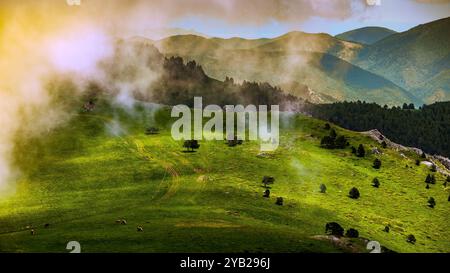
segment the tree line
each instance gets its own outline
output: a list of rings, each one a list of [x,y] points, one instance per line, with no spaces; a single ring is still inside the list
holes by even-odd
[[[375,103],[358,102],[340,102],[329,104],[309,104],[304,108],[306,112],[316,118],[326,120],[348,129],[358,131],[365,131],[377,128],[380,132],[393,141],[406,146],[418,147],[431,154],[439,154],[450,158],[450,102],[440,102],[429,105],[424,105],[417,109],[412,105],[405,105],[402,107],[395,107],[381,106]]]

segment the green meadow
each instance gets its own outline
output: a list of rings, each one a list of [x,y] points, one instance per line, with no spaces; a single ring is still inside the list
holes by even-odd
[[[324,127],[325,122],[299,115],[282,118],[279,147],[275,152],[260,154],[258,142],[247,141],[235,147],[228,147],[224,141],[200,141],[200,148],[194,153],[184,152],[182,141],[174,141],[170,134],[170,113],[166,108],[160,110],[144,105],[128,110],[102,103],[92,113],[79,112],[67,123],[42,136],[18,135],[13,158],[20,172],[14,185],[14,191],[2,195],[0,199],[0,252],[69,252],[65,245],[70,241],[80,241],[82,252],[367,252],[364,239],[345,239],[345,243],[333,244],[325,234],[325,223],[338,222],[346,229],[355,227],[363,238],[380,242],[382,246],[397,252],[450,252],[450,245],[448,188],[444,188],[445,176],[436,173],[437,183],[426,190],[425,178],[430,171],[425,165],[415,166],[416,155],[407,153],[405,158],[397,151],[386,149],[366,136],[331,125],[339,135],[346,135],[351,145],[345,149],[328,150],[320,147],[320,139],[329,133]],[[271,198],[263,198],[262,176],[273,176],[275,181],[271,188]],[[359,158],[352,154],[350,147],[362,144],[366,147],[366,157]],[[359,189],[361,197],[355,201],[347,196],[353,186]],[[146,136],[145,129],[150,126],[161,128],[160,133]],[[382,160],[382,167],[378,170],[371,167],[376,156]],[[428,197],[435,197],[436,208],[427,207]],[[414,244],[406,242],[406,237],[412,233],[418,241]],[[371,181],[376,177],[380,180],[380,188],[374,188]],[[275,205],[276,197],[284,197],[284,206]],[[370,152],[374,146],[382,151],[382,155],[375,155]],[[320,184],[326,184],[327,193],[320,193]],[[386,225],[391,227],[389,233],[383,232]],[[125,218],[127,225],[115,222]]]

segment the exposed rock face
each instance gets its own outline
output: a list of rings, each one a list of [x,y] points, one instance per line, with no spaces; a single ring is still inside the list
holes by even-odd
[[[433,158],[437,160],[449,170],[450,170],[450,159],[439,155],[434,155]]]
[[[393,142],[386,137],[380,132],[376,129],[375,129],[361,133],[370,137],[379,143],[385,142],[389,148],[393,149],[399,152],[406,151],[410,151],[422,156],[423,151],[421,149],[413,147],[407,147]],[[446,175],[450,175],[450,159],[439,155],[427,155],[428,161],[423,162],[421,163],[431,167],[432,165],[436,166],[437,171],[441,173]],[[403,153],[399,153],[403,156],[402,157],[407,157]],[[437,164],[438,161],[441,164]]]

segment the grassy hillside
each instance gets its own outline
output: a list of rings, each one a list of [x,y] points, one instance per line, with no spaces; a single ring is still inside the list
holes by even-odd
[[[386,28],[381,27],[365,27],[345,32],[335,36],[337,38],[342,40],[364,44],[369,45],[373,44],[397,32]]]
[[[378,156],[383,164],[379,171],[371,167],[376,156],[369,153],[365,158],[356,158],[349,150],[329,150],[320,148],[320,138],[328,133],[323,122],[302,116],[286,116],[283,120],[280,148],[273,153],[260,155],[258,142],[246,142],[236,147],[229,147],[222,141],[200,142],[200,149],[194,153],[184,153],[180,142],[173,140],[170,135],[168,112],[146,104],[132,109],[125,109],[103,102],[98,104],[93,112],[80,112],[67,124],[40,138],[17,137],[15,160],[22,173],[16,184],[16,192],[0,198],[0,252],[64,252],[68,240],[80,241],[83,252],[260,252],[325,252],[364,251],[365,244],[359,240],[351,240],[354,246],[333,244],[323,235],[326,222],[336,221],[346,228],[357,228],[363,237],[374,240],[395,251],[406,252],[450,252],[450,233],[448,229],[448,192],[442,186],[445,177],[437,174],[437,184],[426,190],[424,180],[429,171],[426,166],[414,166],[415,155],[407,154],[408,160],[393,150],[383,149],[366,136],[335,127],[338,134],[347,136],[353,147],[363,143],[368,151],[376,146],[384,153]],[[262,197],[261,179],[265,174],[275,177],[270,199]],[[362,197],[356,201],[347,196],[351,187],[358,187]],[[144,135],[147,126],[162,128],[157,135]],[[438,203],[434,209],[427,207],[427,200],[432,195]],[[407,234],[414,234],[418,241],[415,245],[406,242]],[[371,186],[373,177],[378,177],[382,185],[378,189]],[[284,206],[274,205],[277,196],[284,197]],[[319,193],[319,186],[322,182],[328,187],[325,194]],[[126,219],[127,225],[116,224],[116,219]],[[382,231],[387,224],[391,226],[390,234]],[[36,230],[35,236],[29,235],[31,226]],[[137,232],[137,226],[143,226],[144,232]]]

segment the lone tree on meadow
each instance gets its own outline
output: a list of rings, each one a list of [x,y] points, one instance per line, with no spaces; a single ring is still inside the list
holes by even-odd
[[[428,205],[430,208],[434,208],[436,204],[435,199],[432,197],[431,196],[428,200]]]
[[[199,148],[200,146],[200,145],[197,140],[185,140],[183,146],[183,147],[187,149],[187,151],[195,152],[194,151],[194,150]]]
[[[379,180],[377,179],[379,178],[374,178],[372,182],[372,186],[376,188],[379,188],[380,184]]]
[[[382,168],[381,167],[381,166],[382,163],[380,159],[376,158],[373,163],[373,168],[378,169]]]
[[[268,187],[268,185],[273,184],[275,180],[275,178],[273,177],[268,176],[264,176],[262,182],[263,183],[265,188],[267,189]]]
[[[353,199],[358,199],[360,197],[360,193],[358,189],[355,187],[353,187],[349,192],[349,197]]]
[[[356,156],[357,155],[359,157],[364,157],[365,155],[365,150],[363,145],[361,143],[358,148]]]

